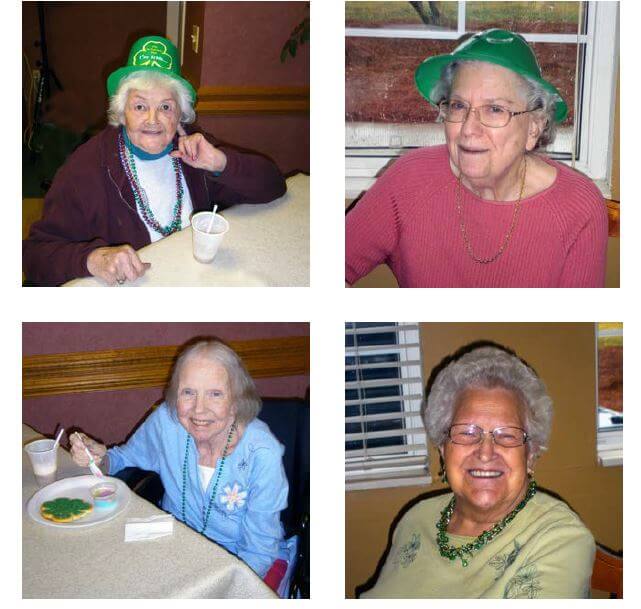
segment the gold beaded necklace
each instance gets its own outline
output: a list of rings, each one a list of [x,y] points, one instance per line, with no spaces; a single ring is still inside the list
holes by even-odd
[[[464,223],[461,196],[461,190],[462,174],[459,169],[456,194],[456,205],[459,218],[461,234],[465,245],[466,250],[471,258],[476,262],[482,264],[488,264],[498,259],[508,246],[511,240],[513,232],[516,226],[519,214],[521,201],[524,190],[527,170],[527,157],[524,156],[523,161],[524,166],[518,200],[515,205],[510,227],[499,248],[495,255],[487,258],[480,258],[475,255]]]

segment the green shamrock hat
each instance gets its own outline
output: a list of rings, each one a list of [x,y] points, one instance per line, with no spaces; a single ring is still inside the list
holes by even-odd
[[[474,35],[462,43],[451,53],[427,58],[420,64],[415,73],[415,81],[419,92],[432,104],[436,106],[439,100],[431,99],[432,90],[441,77],[442,69],[448,64],[458,60],[472,60],[492,63],[504,67],[538,82],[548,91],[556,97],[555,120],[560,123],[567,115],[568,110],[565,102],[556,88],[542,77],[540,68],[535,55],[531,48],[521,35],[503,29],[490,29]]]
[[[180,76],[180,60],[178,50],[170,40],[160,36],[146,36],[139,39],[132,45],[129,55],[127,65],[116,70],[110,74],[107,80],[107,90],[110,97],[116,93],[122,79],[133,72],[142,71],[152,71],[164,74],[182,83],[191,94],[192,101],[196,101],[196,92],[190,83]]]

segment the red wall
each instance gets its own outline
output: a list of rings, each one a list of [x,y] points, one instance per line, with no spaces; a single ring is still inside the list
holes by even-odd
[[[264,116],[253,115],[249,116],[202,116],[198,118],[198,125],[202,130],[214,136],[217,140],[266,155],[275,162],[283,174],[288,174],[301,171],[309,174],[310,160],[309,150],[310,144],[308,116],[296,115],[286,115]]]
[[[284,62],[279,61],[281,49],[293,29],[308,15],[307,2],[210,2],[205,5],[204,20],[204,36],[201,86],[225,85],[254,86],[304,86],[309,84],[309,43],[300,47],[295,58],[289,58]]]
[[[34,355],[148,346],[181,344],[196,336],[206,335],[215,336],[228,341],[309,335],[309,325],[305,323],[110,323],[24,323],[23,328],[23,355]],[[57,426],[61,425],[68,429],[75,427],[108,444],[123,442],[154,403],[161,399],[162,388],[61,395],[23,400],[23,422],[45,435],[53,435]],[[304,397],[309,384],[309,375],[256,379],[258,389],[262,397]]]
[[[281,48],[294,28],[308,15],[307,2],[208,2],[204,8],[204,36],[200,86],[309,86],[309,44],[301,45],[295,58],[290,57],[284,62],[280,61]],[[299,169],[309,173],[309,115],[293,114],[293,115],[199,116],[198,123],[203,129],[223,141],[261,152],[272,158],[284,173]]]

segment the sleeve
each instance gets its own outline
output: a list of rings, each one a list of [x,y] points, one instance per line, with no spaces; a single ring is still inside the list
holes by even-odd
[[[125,444],[108,449],[107,453],[109,458],[109,474],[111,475],[127,467],[137,467],[144,470],[160,473],[160,462],[159,457],[162,453],[161,438],[162,432],[160,422],[160,408],[152,413],[142,424]]]
[[[608,221],[607,208],[601,194],[595,192],[588,203],[590,207],[588,216],[584,221],[570,248],[564,264],[559,287],[605,287],[606,260],[608,237]]]
[[[262,579],[278,555],[279,545],[283,537],[283,531],[280,519],[280,512],[287,506],[288,484],[282,462],[282,449],[259,448],[254,454],[246,514],[241,525],[238,546],[238,556],[244,560]]]
[[[546,532],[541,543],[527,558],[526,563],[520,566],[506,584],[503,596],[507,598],[588,598],[590,593],[590,584],[595,552],[594,538],[583,525],[569,524],[552,527]]]
[[[402,548],[405,547],[408,554],[412,553],[415,555],[421,551],[422,542],[420,528],[416,526],[416,506],[405,513],[397,523],[392,525],[391,538],[388,545],[383,545],[379,548],[381,553],[374,575],[378,572],[376,581],[372,582],[373,575],[365,585],[369,586],[365,590],[361,590],[357,598],[393,598],[397,590],[389,583],[398,579],[400,570],[405,568],[401,559]],[[380,540],[383,544],[388,544],[388,537]],[[428,577],[424,573],[421,577]],[[414,562],[414,556],[410,561]]]
[[[216,200],[228,205],[237,204],[258,204],[270,202],[282,196],[286,193],[287,188],[285,179],[274,162],[268,158],[260,155],[237,150],[229,146],[217,143],[209,134],[202,133],[208,141],[225,153],[227,160],[226,168],[219,174],[207,173],[207,178],[216,184],[217,190],[215,196]]]
[[[42,286],[55,286],[75,278],[89,276],[86,264],[88,255],[96,248],[108,245],[103,239],[94,238],[92,212],[90,204],[91,197],[82,195],[75,187],[73,175],[63,167],[56,177],[45,199],[42,219],[32,225],[28,238],[23,243],[23,270],[28,280]]]
[[[346,280],[350,285],[370,272],[374,268],[388,259],[396,247],[400,226],[400,218],[394,195],[396,167],[392,167],[382,175],[355,206],[346,215],[345,236]]]

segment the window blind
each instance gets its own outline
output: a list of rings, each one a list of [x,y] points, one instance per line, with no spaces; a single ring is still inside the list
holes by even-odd
[[[420,332],[418,323],[380,322],[347,322],[345,328],[345,470],[347,489],[370,488],[420,483],[429,480],[426,438],[421,415],[424,382],[420,345]]]

